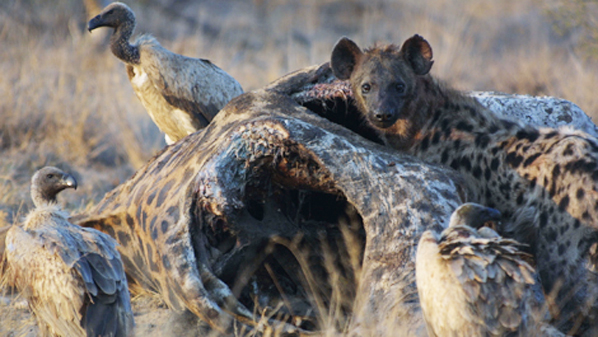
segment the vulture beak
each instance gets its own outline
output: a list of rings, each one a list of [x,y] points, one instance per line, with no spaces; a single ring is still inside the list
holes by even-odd
[[[501,216],[502,216],[501,212],[493,208],[488,207],[484,207],[484,208],[480,210],[480,218],[483,222],[490,221],[497,221],[501,220]]]
[[[66,186],[68,188],[72,188],[76,190],[77,188],[77,182],[73,176],[68,174],[67,174],[63,176],[62,181],[65,187]]]
[[[88,22],[88,30],[91,34],[91,31],[101,26],[102,26],[100,15],[97,15]]]

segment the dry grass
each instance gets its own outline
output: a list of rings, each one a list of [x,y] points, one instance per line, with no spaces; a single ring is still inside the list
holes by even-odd
[[[492,1],[482,0],[407,0],[403,1],[379,0],[308,0],[200,1],[141,0],[128,2],[138,15],[138,32],[152,33],[170,50],[190,56],[208,58],[237,78],[246,90],[258,88],[290,71],[327,60],[333,45],[344,34],[365,47],[378,41],[400,43],[414,33],[422,34],[432,45],[436,59],[433,74],[452,83],[460,89],[557,96],[573,101],[591,116],[598,110],[598,96],[593,92],[598,79],[598,68],[591,48],[578,48],[581,44],[595,46],[594,33],[587,24],[595,21],[595,8],[576,8],[584,2],[521,0]],[[164,145],[163,136],[152,123],[130,87],[123,66],[107,49],[105,34],[87,34],[84,27],[90,15],[81,1],[8,0],[0,3],[0,201],[0,225],[11,223],[30,208],[28,184],[33,171],[45,165],[58,166],[75,174],[81,189],[61,195],[69,210],[79,210],[98,201],[104,193],[123,181]],[[571,17],[571,13],[582,13],[583,17]]]

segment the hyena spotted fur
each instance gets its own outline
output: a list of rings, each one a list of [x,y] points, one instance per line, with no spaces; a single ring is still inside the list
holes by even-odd
[[[471,200],[500,210],[513,226],[502,231],[529,245],[536,258],[537,267],[546,293],[557,291],[557,305],[564,328],[577,326],[593,305],[593,290],[597,285],[592,270],[590,248],[598,239],[598,143],[596,139],[582,132],[571,130],[540,129],[498,117],[474,99],[439,82],[428,74],[432,66],[432,50],[428,42],[419,35],[415,35],[404,42],[402,46],[393,45],[377,46],[363,51],[352,41],[346,38],[341,39],[334,48],[331,59],[331,66],[338,79],[349,79],[355,100],[359,109],[388,145],[427,161],[448,166],[462,173],[472,195]]]

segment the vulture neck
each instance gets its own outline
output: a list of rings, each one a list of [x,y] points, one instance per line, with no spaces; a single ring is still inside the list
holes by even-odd
[[[129,38],[130,38],[135,27],[135,22],[128,21],[116,27],[114,32],[111,38],[111,49],[114,55],[118,58],[124,62],[128,64],[139,64],[140,58],[138,46],[134,46],[129,43]]]
[[[32,199],[34,204],[36,208],[53,205],[57,203],[56,194],[57,193],[50,193],[46,191],[44,191],[34,187],[31,192]]]

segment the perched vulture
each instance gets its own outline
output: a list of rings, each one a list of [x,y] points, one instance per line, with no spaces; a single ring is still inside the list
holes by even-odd
[[[6,235],[5,268],[5,276],[9,285],[15,286],[28,302],[30,308],[37,320],[41,336],[132,336],[134,322],[125,272],[114,240],[105,234],[93,229],[79,227],[67,221],[68,214],[62,211],[56,202],[56,195],[65,188],[77,188],[76,180],[70,175],[54,167],[45,167],[35,173],[32,179],[31,193],[35,207],[27,216],[23,224],[14,224]]]
[[[234,78],[208,60],[187,57],[173,53],[162,47],[154,37],[142,34],[133,44],[128,43],[136,24],[134,12],[124,3],[114,2],[106,7],[101,13],[89,21],[88,28],[90,32],[99,27],[112,27],[114,31],[110,41],[111,49],[114,55],[126,64],[127,73],[136,94],[154,122],[165,135],[167,144],[171,144],[192,133],[206,126],[220,110],[233,98],[243,93],[241,86]]]
[[[514,240],[502,238],[495,231],[488,227],[482,227],[487,221],[498,221],[502,215],[499,211],[472,203],[466,203],[455,210],[450,219],[449,226],[439,235],[429,230],[423,233],[418,246],[416,260],[416,280],[421,305],[428,331],[430,336],[565,336],[552,326],[541,322],[546,318],[542,291],[535,275],[535,270],[526,262],[531,256],[521,251],[522,245]]]

